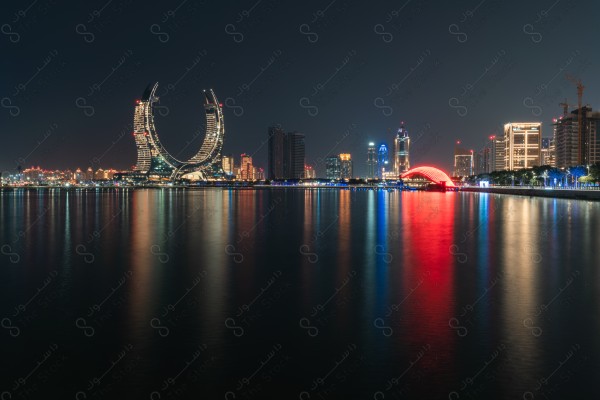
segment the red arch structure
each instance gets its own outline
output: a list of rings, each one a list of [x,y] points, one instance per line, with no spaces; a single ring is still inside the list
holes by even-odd
[[[420,176],[425,178],[435,183],[440,185],[444,185],[448,188],[455,188],[456,186],[449,176],[441,170],[433,167],[425,166],[421,166],[409,170],[401,175],[402,179],[406,178],[410,178],[414,176]]]

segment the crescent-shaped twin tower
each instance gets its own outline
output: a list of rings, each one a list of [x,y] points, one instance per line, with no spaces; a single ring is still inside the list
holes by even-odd
[[[170,154],[161,143],[154,124],[154,117],[153,113],[154,103],[159,100],[156,94],[158,83],[147,87],[141,99],[136,101],[133,124],[133,132],[137,149],[137,162],[134,168],[136,174],[143,174],[149,179],[165,179],[174,180],[188,175],[200,180],[210,180],[222,178],[224,175],[221,164],[224,133],[224,124],[222,107],[212,89],[204,90],[204,105],[206,120],[206,133],[205,138],[199,150],[193,157],[186,161],[179,160]]]

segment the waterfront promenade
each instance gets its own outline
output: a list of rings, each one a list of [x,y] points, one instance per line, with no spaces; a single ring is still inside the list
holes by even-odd
[[[582,189],[560,188],[547,188],[515,187],[461,187],[459,191],[470,192],[490,193],[528,196],[532,196],[556,198],[567,199],[590,200],[600,200],[600,188],[596,187]]]

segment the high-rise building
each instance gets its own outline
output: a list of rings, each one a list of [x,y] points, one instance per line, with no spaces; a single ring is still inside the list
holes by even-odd
[[[234,174],[234,157],[231,155],[227,155],[222,157],[222,167],[225,174],[229,176],[233,176]]]
[[[409,156],[410,140],[408,132],[404,127],[404,123],[403,121],[400,128],[399,128],[394,141],[394,172],[398,175],[409,170],[410,168]]]
[[[487,145],[482,149],[483,167],[482,173],[491,173],[492,171],[492,162],[491,164],[492,158],[492,149],[490,145]]]
[[[481,174],[484,169],[483,158],[483,149],[481,150],[473,153],[473,174],[476,175]]]
[[[325,158],[326,176],[327,179],[341,179],[341,161],[339,156],[329,156]]]
[[[241,180],[250,181],[254,180],[254,168],[252,162],[252,158],[250,155],[243,153],[245,154],[241,154],[240,171]]]
[[[547,137],[542,139],[540,157],[540,165],[547,166],[555,167],[556,165],[555,154],[554,137]]]
[[[569,114],[553,120],[554,136],[556,151],[556,166],[560,168],[565,168],[577,165],[578,163],[578,142],[578,123],[572,114]]]
[[[374,142],[370,142],[367,153],[367,178],[370,179],[376,178],[378,174],[378,166],[376,150]]]
[[[492,168],[492,148],[490,144],[486,144],[483,148],[474,154],[474,169],[473,173],[476,175],[481,174],[486,174],[491,172]]]
[[[305,150],[305,137],[303,134],[296,132],[285,133],[280,126],[273,126],[268,128],[268,173],[269,179],[302,179],[304,176]]]
[[[508,123],[504,125],[505,156],[504,157],[505,170],[516,170],[529,168],[540,165],[541,135],[541,122],[525,122],[523,123]]]
[[[378,169],[377,174],[379,178],[383,179],[385,174],[393,171],[390,171],[392,166],[389,163],[389,153],[388,148],[386,143],[382,143],[379,147],[378,152],[378,157],[377,161]]]
[[[341,177],[343,179],[352,179],[353,177],[353,170],[352,165],[351,154],[347,153],[341,153],[343,154],[339,154],[340,163]]]
[[[284,143],[286,152],[286,156],[284,160],[284,175],[290,179],[302,179],[304,174],[305,156],[305,135],[297,132],[290,132],[285,137]]]
[[[458,177],[469,176],[473,175],[473,150],[467,150],[459,146],[461,141],[457,141],[455,148],[454,155],[454,176]]]
[[[550,141],[549,148],[549,157],[548,161],[550,166],[552,167],[556,167],[556,144],[554,136],[553,136]]]
[[[581,111],[577,109],[557,119],[553,119],[554,125],[554,133],[556,166],[561,168],[579,165],[590,165],[600,161],[600,134],[599,130],[600,116],[600,112],[593,112],[591,107],[582,107]],[[581,147],[581,161],[579,155],[578,119],[581,115],[582,121],[582,136],[584,141]]]
[[[93,181],[94,179],[94,172],[92,168],[93,167],[88,167],[88,168],[85,174],[85,180],[89,182]]]
[[[177,179],[189,174],[198,179],[217,179],[223,176],[221,157],[224,135],[224,125],[222,105],[217,99],[212,89],[204,92],[204,105],[206,121],[206,134],[201,146],[197,153],[187,161],[179,160],[166,151],[159,138],[154,122],[154,105],[158,100],[156,93],[158,86],[158,82],[153,85],[149,85],[144,92],[141,99],[136,101],[133,123],[133,133],[138,153],[137,163],[133,170],[139,175],[152,179]]]
[[[504,160],[505,152],[504,138],[502,136],[490,135],[491,147],[491,153],[490,172],[499,171],[505,170],[505,164]]]
[[[592,112],[590,107],[586,117],[585,132],[585,136],[587,140],[587,144],[584,149],[587,158],[584,160],[585,164],[583,165],[592,165],[600,162],[600,112]]]
[[[276,126],[272,126],[268,128],[268,175],[269,179],[284,179],[289,177],[284,174],[284,168],[286,156],[285,145],[285,141],[286,135],[282,127],[278,125]]]

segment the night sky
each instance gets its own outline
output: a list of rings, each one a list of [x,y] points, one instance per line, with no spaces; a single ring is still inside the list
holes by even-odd
[[[404,0],[392,2],[324,1],[285,2],[276,0],[225,2],[191,0],[166,2],[120,0],[70,2],[68,7],[55,0],[4,2],[0,6],[0,136],[0,169],[7,172],[37,164],[47,169],[100,167],[126,169],[135,164],[136,155],[131,126],[135,102],[150,82],[159,81],[160,108],[155,111],[157,129],[166,148],[180,159],[195,154],[205,133],[201,89],[213,88],[225,108],[225,154],[253,153],[256,165],[266,167],[267,127],[278,122],[287,131],[298,131],[306,134],[306,159],[323,175],[323,157],[330,153],[352,152],[356,176],[366,174],[366,150],[368,141],[392,143],[394,133],[403,120],[412,138],[411,165],[433,164],[450,171],[455,140],[461,139],[468,148],[480,149],[489,135],[500,133],[502,124],[512,121],[543,121],[543,136],[552,135],[551,119],[561,115],[564,98],[576,106],[576,86],[565,78],[566,71],[581,79],[585,85],[584,102],[596,109],[600,108],[599,39],[600,4],[596,1],[541,0],[529,1],[476,0],[455,2]]]

